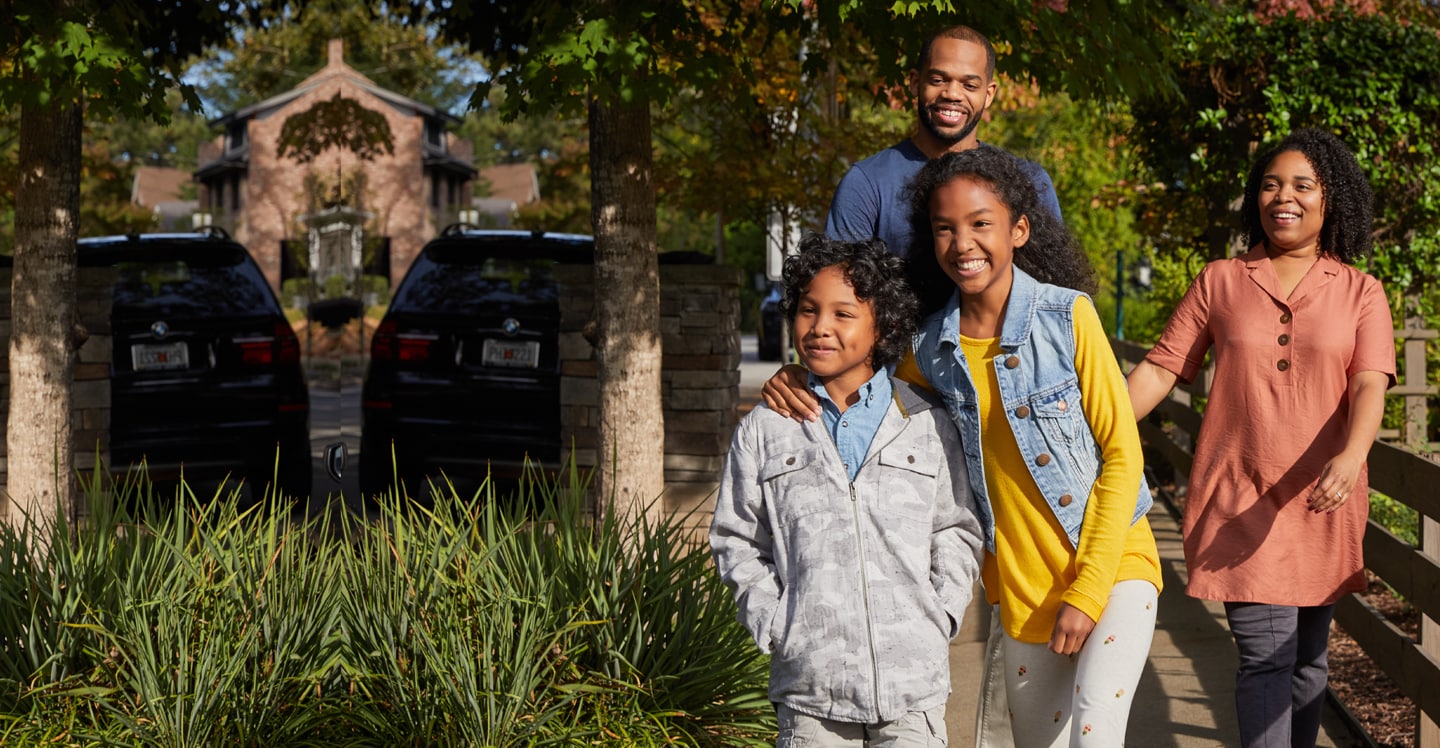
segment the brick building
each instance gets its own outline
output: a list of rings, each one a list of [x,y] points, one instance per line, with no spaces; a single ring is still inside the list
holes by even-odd
[[[344,63],[342,39],[329,42],[327,65],[291,90],[211,121],[223,134],[201,147],[195,179],[199,182],[199,220],[221,226],[249,248],[274,288],[279,289],[286,243],[306,240],[307,218],[340,202],[347,213],[361,217],[367,238],[382,238],[388,246],[392,283],[399,280],[425,242],[471,207],[471,183],[475,176],[470,143],[448,131],[461,120],[446,112],[382,88]],[[383,116],[394,149],[365,160],[345,148],[328,148],[306,164],[291,155],[279,156],[280,134],[287,120],[339,97]]]

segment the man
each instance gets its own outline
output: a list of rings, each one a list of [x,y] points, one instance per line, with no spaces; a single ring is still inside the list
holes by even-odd
[[[885,241],[891,252],[903,257],[910,252],[909,206],[904,194],[909,181],[929,159],[979,146],[976,130],[996,91],[994,50],[986,36],[964,25],[943,29],[929,39],[922,48],[918,67],[909,74],[909,86],[916,100],[918,127],[911,137],[853,165],[840,182],[833,198],[824,233],[833,238],[855,240],[877,237]],[[1058,218],[1061,214],[1051,178],[1039,164],[1018,158],[1022,168],[1031,178],[1042,201]]]
[[[999,88],[994,76],[996,59],[993,47],[987,37],[968,26],[954,26],[937,32],[924,43],[917,67],[909,73],[909,87],[916,101],[918,127],[911,137],[853,165],[837,186],[824,231],[829,237],[850,240],[878,237],[897,255],[905,258],[911,250],[911,232],[906,191],[909,181],[929,159],[978,147],[977,127]],[[1013,745],[1000,650],[999,612],[993,608],[975,728],[976,747],[1007,748]],[[1031,161],[1017,158],[1023,171],[1031,178],[1041,202],[1058,217],[1062,215],[1052,180],[1043,167]]]

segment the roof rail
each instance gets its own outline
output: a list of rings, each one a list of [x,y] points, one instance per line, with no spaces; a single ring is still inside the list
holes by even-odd
[[[230,240],[231,237],[226,230],[219,226],[211,225],[206,225],[196,228],[196,233],[204,234],[211,239]]]
[[[479,231],[481,227],[469,223],[459,222],[447,225],[441,232],[441,237],[450,237],[462,235],[467,231]]]

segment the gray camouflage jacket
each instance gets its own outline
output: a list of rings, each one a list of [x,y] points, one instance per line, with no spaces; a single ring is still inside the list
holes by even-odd
[[[837,721],[873,723],[944,704],[949,694],[948,643],[956,633],[979,571],[982,537],[957,429],[933,395],[894,379],[895,400],[884,417],[854,482],[850,483],[834,443],[821,422],[799,424],[760,405],[739,424],[727,456],[709,538],[718,571],[736,596],[739,619],[771,659],[770,699],[803,713]]]

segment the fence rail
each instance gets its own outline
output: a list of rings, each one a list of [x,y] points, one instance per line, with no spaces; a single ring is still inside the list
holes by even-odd
[[[1418,642],[1355,593],[1345,597],[1336,604],[1335,620],[1419,709],[1416,748],[1440,748],[1440,687],[1440,614],[1440,483],[1440,464],[1405,446],[1389,443],[1399,439],[1432,454],[1431,444],[1426,441],[1428,401],[1438,390],[1427,381],[1424,346],[1438,336],[1435,330],[1407,329],[1395,333],[1402,342],[1402,382],[1387,395],[1405,399],[1405,425],[1382,433],[1370,451],[1368,462],[1370,487],[1420,513],[1420,545],[1411,545],[1371,520],[1364,539],[1366,567],[1417,609],[1422,617]],[[1179,473],[1188,475],[1193,459],[1193,446],[1202,420],[1193,400],[1209,391],[1212,371],[1207,368],[1194,384],[1177,387],[1155,412],[1173,425],[1163,428],[1154,417],[1140,423],[1141,436],[1148,446]],[[1112,340],[1112,347],[1127,372],[1149,349],[1128,341]]]

